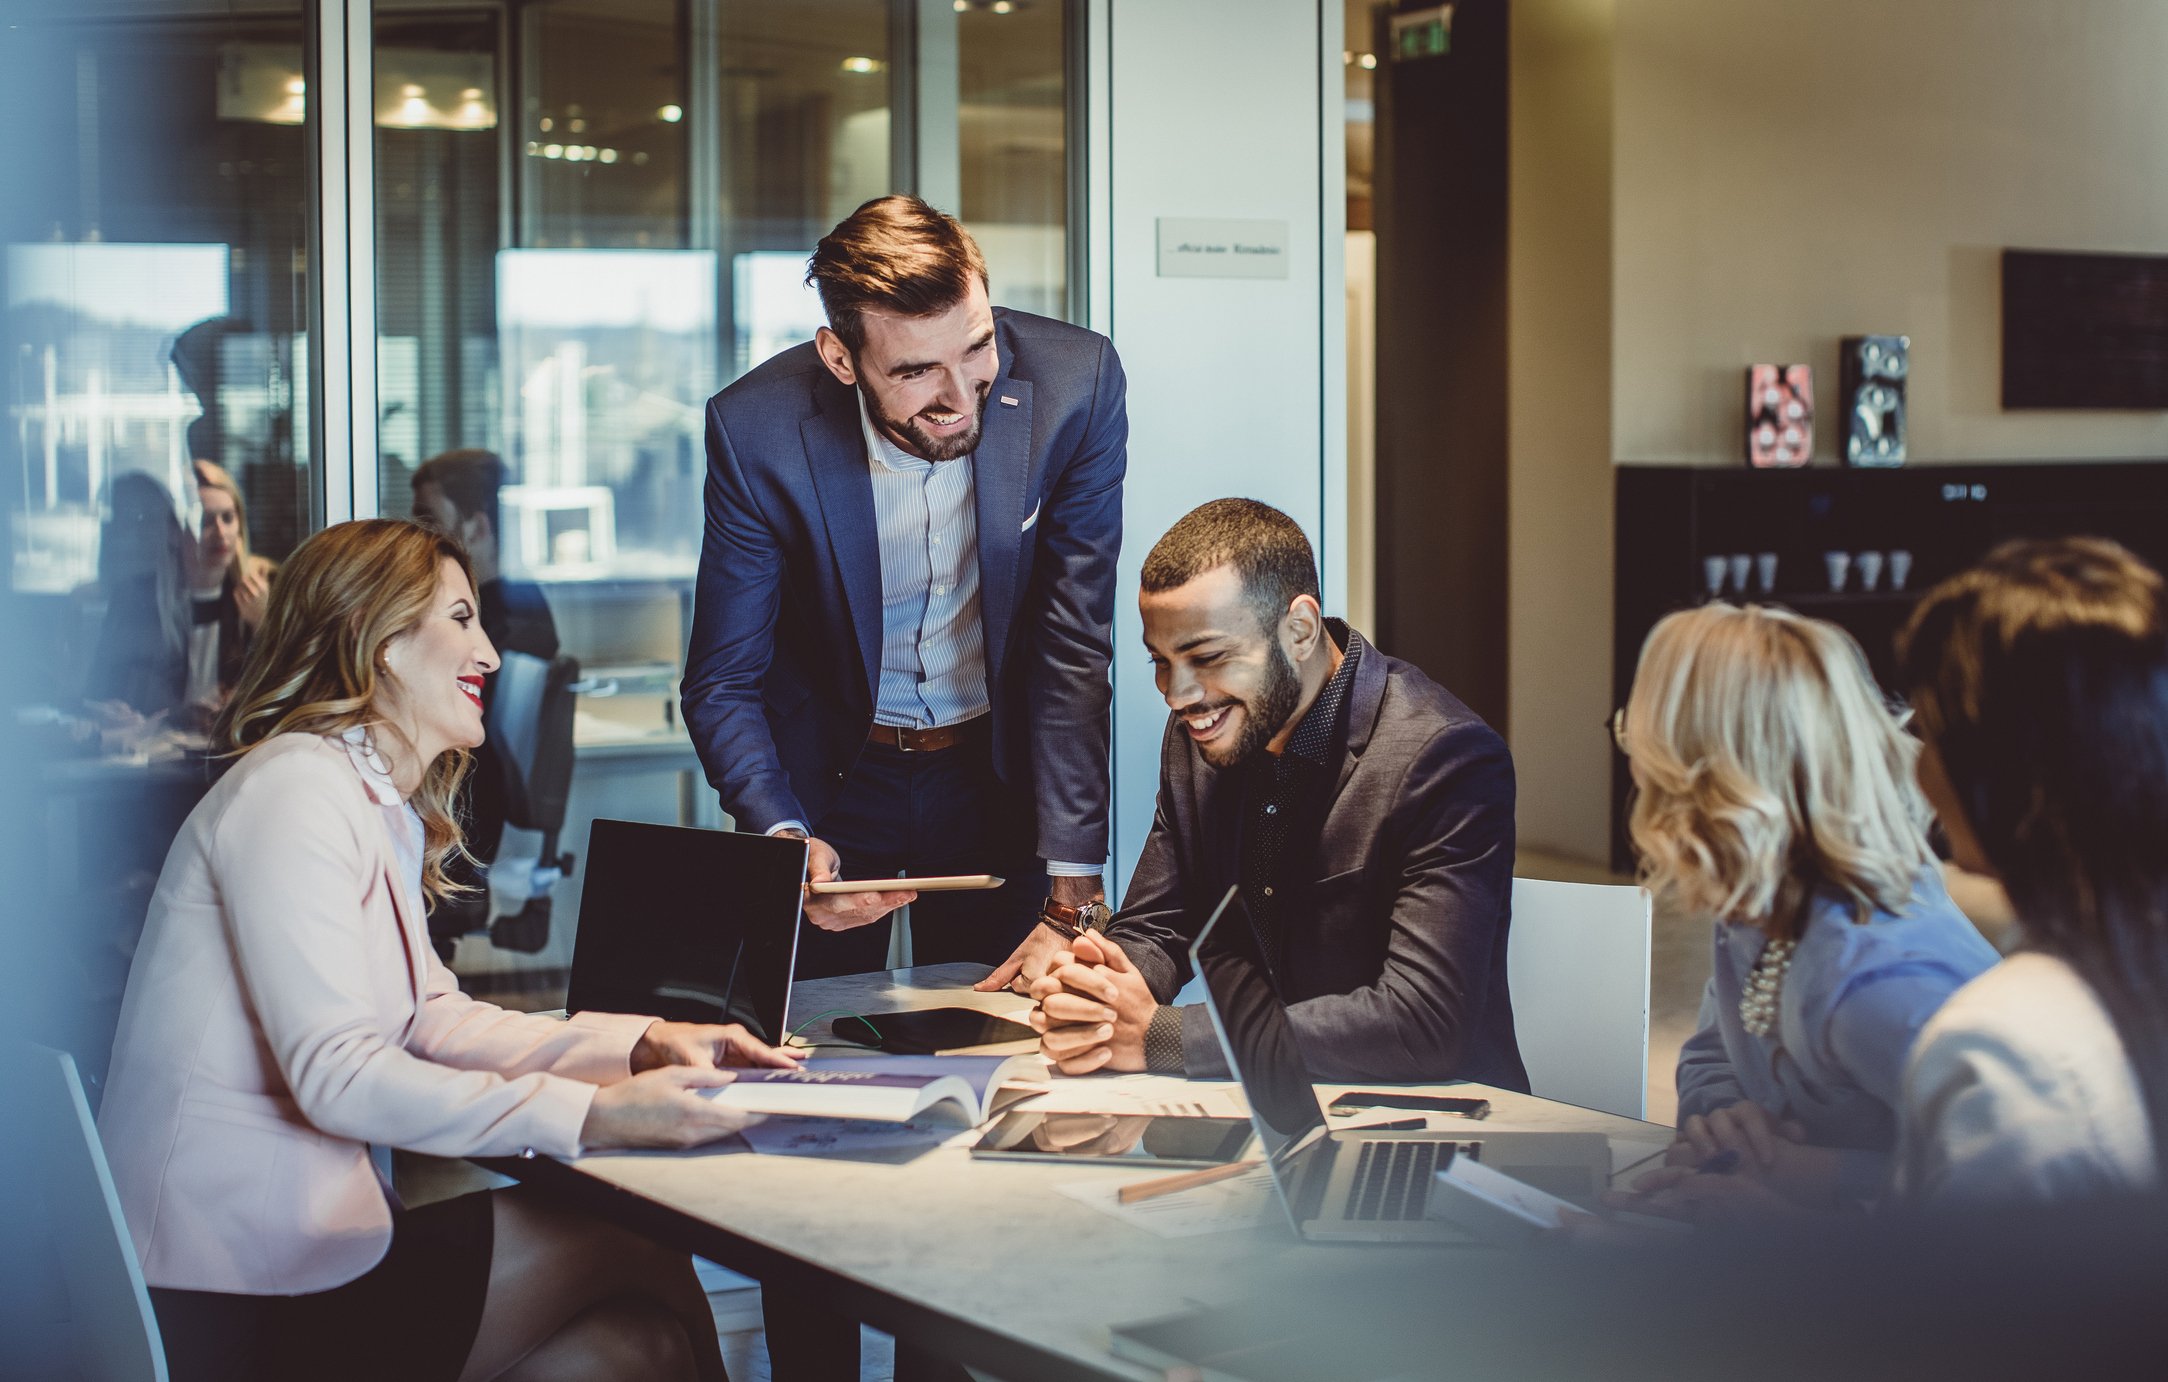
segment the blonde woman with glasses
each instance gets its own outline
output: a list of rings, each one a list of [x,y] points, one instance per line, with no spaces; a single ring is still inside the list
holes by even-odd
[[[1713,920],[1713,965],[1696,1032],[1681,1051],[1677,1073],[1681,1133],[1664,1170],[1644,1179],[1642,1190],[1661,1194],[1684,1176],[1731,1171],[1802,1206],[1835,1207],[1878,1197],[1886,1182],[1905,1060],[1918,1030],[1954,991],[1998,958],[1951,901],[1925,836],[1929,813],[1912,776],[1918,747],[1877,691],[1858,646],[1839,628],[1780,609],[1714,603],[1664,618],[1646,640],[1628,704],[1612,723],[1636,787],[1629,824],[1644,880],[1668,905]]]

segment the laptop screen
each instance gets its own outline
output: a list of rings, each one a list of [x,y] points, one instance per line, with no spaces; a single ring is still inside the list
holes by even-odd
[[[1205,981],[1207,1005],[1231,1068],[1244,1089],[1257,1134],[1268,1156],[1276,1162],[1290,1149],[1297,1150],[1326,1125],[1323,1112],[1281,1002],[1266,969],[1254,927],[1235,886],[1230,888],[1192,946],[1192,960]]]
[[[673,1021],[738,1022],[772,1045],[784,1038],[808,847],[797,839],[600,819],[591,826],[568,996],[568,1009],[655,1015]]]

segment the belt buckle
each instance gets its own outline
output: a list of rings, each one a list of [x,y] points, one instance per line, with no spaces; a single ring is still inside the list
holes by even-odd
[[[918,732],[916,728],[911,726],[897,726],[896,731],[896,746],[899,752],[909,753],[922,751],[915,748],[911,742],[912,737]]]

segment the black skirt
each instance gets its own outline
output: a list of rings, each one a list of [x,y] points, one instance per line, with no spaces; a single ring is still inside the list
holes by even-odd
[[[150,1290],[173,1382],[303,1378],[357,1382],[397,1379],[403,1382],[456,1382],[475,1340],[486,1298],[493,1247],[493,1192],[478,1192],[411,1210],[394,1210],[393,1240],[385,1257],[365,1275],[331,1290],[296,1296],[261,1296],[155,1288]]]

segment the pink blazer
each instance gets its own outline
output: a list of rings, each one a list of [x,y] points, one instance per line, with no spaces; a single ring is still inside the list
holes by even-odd
[[[404,889],[383,814],[339,740],[295,733],[273,737],[242,758],[192,812],[168,854],[130,972],[100,1124],[116,1187],[149,1285],[250,1294],[293,1294],[330,1289],[367,1272],[389,1248],[391,1213],[364,1144],[374,1143],[441,1155],[573,1154],[597,1085],[628,1077],[630,1052],[652,1018],[585,1014],[567,1022],[512,1012],[466,997],[437,958]]]

